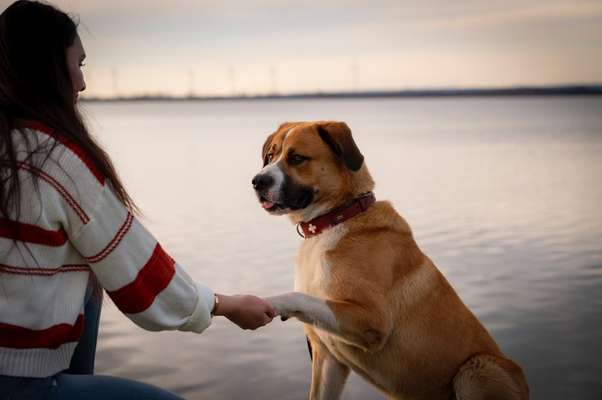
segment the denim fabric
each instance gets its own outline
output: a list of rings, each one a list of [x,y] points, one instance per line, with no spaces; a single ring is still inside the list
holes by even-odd
[[[94,373],[95,356],[102,302],[102,292],[95,279],[91,278],[87,288],[85,297],[84,322],[84,330],[72,357],[70,367],[65,372],[69,374],[73,374],[90,375]]]
[[[46,378],[23,378],[0,376],[0,400],[7,400],[127,400],[135,400],[139,399],[150,400],[182,400],[182,398],[164,390],[153,386],[132,380],[100,375],[76,375],[60,373],[54,376]]]

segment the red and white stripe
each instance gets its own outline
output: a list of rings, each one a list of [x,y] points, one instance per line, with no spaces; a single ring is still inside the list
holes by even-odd
[[[55,349],[66,343],[79,341],[84,325],[84,314],[79,314],[73,324],[62,323],[54,325],[44,329],[30,329],[15,325],[0,322],[0,347],[19,349],[44,348]]]
[[[134,218],[132,213],[128,211],[125,221],[119,229],[117,233],[113,238],[98,254],[91,256],[85,256],[86,260],[92,263],[96,263],[102,260],[110,254],[120,243],[123,238],[129,230],[132,225]]]
[[[88,223],[90,219],[82,207],[65,187],[56,179],[44,171],[27,163],[19,162],[18,167],[37,176],[49,184],[59,193],[78,216],[83,224]]]
[[[175,273],[175,262],[164,251],[159,244],[157,244],[148,262],[142,267],[133,281],[117,290],[108,292],[109,296],[122,312],[129,314],[133,314],[142,312],[150,307],[159,293],[161,293],[169,284]]]
[[[55,275],[59,273],[76,272],[90,272],[90,267],[86,264],[62,265],[58,267],[48,267],[44,268],[36,267],[18,267],[0,264],[0,273],[10,274],[17,275],[27,275],[48,276]]]
[[[30,129],[39,133],[42,133],[47,136],[56,140],[71,151],[74,154],[85,164],[87,168],[103,186],[106,180],[106,179],[83,149],[67,138],[55,130],[45,125],[35,121],[28,121],[26,124],[26,128]]]
[[[67,234],[63,228],[55,229],[46,229],[30,224],[14,221],[4,218],[0,218],[0,237],[22,242],[39,244],[47,246],[63,246],[68,240]]]

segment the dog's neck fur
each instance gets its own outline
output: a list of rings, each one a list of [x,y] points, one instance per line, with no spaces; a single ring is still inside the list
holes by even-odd
[[[355,198],[367,192],[373,191],[374,187],[374,182],[365,163],[356,173],[348,170],[345,176],[342,189],[337,193],[329,193],[319,202],[311,205],[302,210],[289,214],[289,218],[293,224],[297,224],[301,222],[306,222],[326,213],[331,210],[349,203]]]

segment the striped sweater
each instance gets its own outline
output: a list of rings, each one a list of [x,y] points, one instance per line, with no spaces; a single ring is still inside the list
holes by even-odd
[[[0,375],[32,377],[46,377],[67,369],[83,328],[84,297],[90,273],[94,274],[117,307],[136,324],[147,330],[175,330],[201,332],[210,325],[213,300],[212,290],[193,281],[117,198],[110,184],[97,170],[81,149],[52,130],[37,123],[31,123],[23,131],[30,143],[29,149],[20,133],[13,131],[20,166],[21,200],[19,218],[0,218]],[[46,157],[50,152],[42,151],[25,161],[31,147],[48,148],[54,143],[58,144],[40,169],[39,157]],[[37,189],[32,183],[33,174],[38,178]]]

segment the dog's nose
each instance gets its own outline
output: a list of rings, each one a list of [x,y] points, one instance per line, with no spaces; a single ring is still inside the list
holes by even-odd
[[[272,185],[273,183],[273,178],[269,175],[263,174],[258,174],[253,178],[252,183],[253,186],[256,191],[260,191],[265,189]]]

